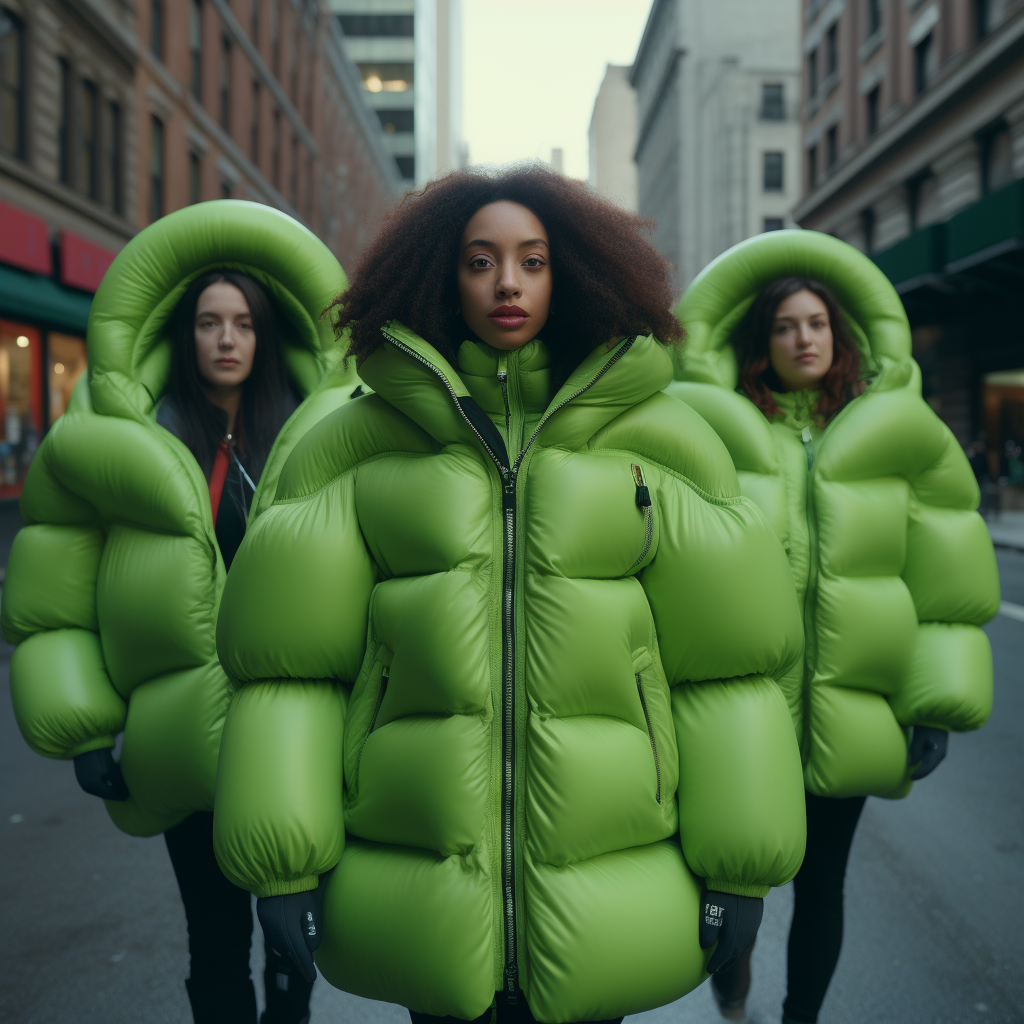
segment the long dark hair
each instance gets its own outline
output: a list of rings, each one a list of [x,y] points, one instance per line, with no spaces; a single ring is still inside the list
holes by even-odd
[[[680,339],[684,332],[671,311],[673,297],[669,265],[642,233],[650,224],[595,195],[586,185],[540,167],[521,167],[495,174],[458,170],[407,196],[388,218],[361,258],[346,292],[334,301],[336,332],[351,329],[350,354],[360,363],[382,343],[381,328],[391,319],[400,321],[436,347],[453,364],[459,344],[471,334],[460,316],[456,273],[459,245],[465,226],[481,207],[500,201],[511,201],[527,207],[540,219],[549,234],[554,278],[553,311],[543,336],[550,339],[555,378],[565,378],[595,346],[619,337],[651,333],[664,343]]]
[[[822,425],[827,424],[849,401],[863,393],[864,383],[860,378],[860,356],[847,330],[834,295],[825,285],[812,279],[795,276],[775,279],[760,292],[737,327],[732,337],[738,363],[738,387],[770,420],[779,413],[772,391],[781,392],[785,388],[770,363],[769,343],[778,307],[784,299],[802,290],[809,291],[820,299],[826,307],[833,338],[833,361],[821,384],[816,416]]]
[[[193,454],[206,476],[210,475],[217,449],[227,430],[227,414],[207,399],[197,359],[194,329],[197,305],[201,293],[212,284],[223,280],[239,289],[247,302],[252,318],[256,341],[252,371],[243,384],[236,434],[236,452],[253,479],[258,479],[271,447],[288,413],[287,398],[288,383],[281,348],[281,327],[277,310],[263,286],[246,274],[226,269],[209,271],[192,281],[169,319],[172,355],[168,394],[175,400],[182,440]]]

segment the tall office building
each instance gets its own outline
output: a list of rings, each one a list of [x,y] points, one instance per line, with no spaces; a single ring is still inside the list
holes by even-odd
[[[407,186],[420,185],[445,170],[465,165],[465,150],[461,135],[461,0],[330,0],[343,31],[348,55],[360,70],[364,99],[380,120],[386,135],[386,143]]]
[[[637,104],[635,92],[629,81],[631,67],[608,64],[594,106],[589,131],[589,183],[599,194],[631,212],[638,210],[638,173],[634,157],[637,140]]]
[[[717,255],[748,236],[792,224],[788,216],[799,195],[800,124],[796,105],[800,76],[800,0],[654,0],[630,78],[637,92],[639,128],[636,155],[639,177],[639,213],[658,222],[653,243],[676,268],[675,283],[680,292]]]

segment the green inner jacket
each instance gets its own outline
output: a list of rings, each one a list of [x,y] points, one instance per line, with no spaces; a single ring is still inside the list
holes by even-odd
[[[65,758],[114,745],[116,733],[125,732],[120,764],[132,799],[106,804],[118,827],[142,836],[163,831],[197,810],[212,810],[220,738],[231,689],[216,655],[215,622],[225,574],[213,527],[207,481],[185,444],[154,421],[168,374],[170,350],[165,320],[193,279],[210,269],[228,267],[247,272],[265,285],[286,317],[285,361],[300,393],[312,391],[336,359],[330,330],[319,322],[320,311],[345,285],[340,266],[323,244],[294,220],[259,204],[222,200],[194,206],[165,217],[136,236],[115,259],[94,299],[87,332],[89,371],[78,383],[68,410],[47,434],[29,470],[20,507],[25,522],[12,547],[3,597],[2,626],[7,640],[18,645],[11,662],[11,690],[17,722],[30,747],[48,757]],[[331,390],[304,403],[285,426],[264,471],[255,503],[271,488],[296,437],[351,392],[339,367]]]
[[[227,877],[263,897],[321,886],[325,921],[317,962],[328,981],[349,991],[435,1014],[471,1019],[483,1013],[497,990],[514,985],[542,1022],[604,1019],[670,1002],[706,978],[697,930],[701,877],[715,889],[758,896],[793,877],[802,857],[804,832],[799,753],[784,699],[775,681],[801,660],[800,623],[784,555],[762,513],[741,494],[726,449],[698,415],[661,391],[672,375],[664,346],[646,337],[596,349],[551,399],[547,352],[539,341],[510,354],[466,343],[454,368],[417,335],[395,324],[360,372],[374,391],[322,420],[299,441],[282,471],[274,503],[252,523],[227,579],[217,643],[227,672],[242,685],[229,710],[218,779],[214,845]]]
[[[689,335],[670,391],[698,411],[715,428],[733,456],[742,490],[764,510],[788,554],[804,620],[806,658],[801,670],[781,679],[801,740],[806,787],[811,793],[838,797],[865,794],[903,796],[910,790],[906,729],[917,724],[961,732],[981,727],[990,715],[992,696],[991,653],[981,626],[998,611],[999,589],[993,550],[986,526],[976,511],[979,499],[975,478],[956,439],[921,398],[918,369],[911,357],[910,330],[898,297],[877,267],[850,246],[813,231],[783,231],[762,235],[738,245],[710,265],[688,289],[677,312]],[[866,388],[821,430],[813,421],[812,394],[777,395],[781,415],[771,423],[737,390],[736,357],[729,337],[758,292],[776,277],[799,275],[823,281],[836,295],[846,324],[859,349]]]

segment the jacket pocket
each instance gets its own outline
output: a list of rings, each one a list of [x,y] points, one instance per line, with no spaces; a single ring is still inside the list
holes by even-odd
[[[660,805],[662,796],[662,790],[661,767],[657,743],[641,672],[635,672],[635,679],[638,693],[645,720],[652,752],[656,776],[656,800]]]
[[[644,519],[645,537],[643,548],[638,556],[629,568],[634,569],[641,565],[647,557],[652,546],[654,531],[654,524],[652,500],[644,477],[642,468],[637,464],[632,464],[631,469],[635,487],[635,502]]]

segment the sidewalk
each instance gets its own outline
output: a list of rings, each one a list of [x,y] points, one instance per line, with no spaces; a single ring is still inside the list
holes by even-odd
[[[1012,548],[1024,552],[1024,511],[1018,510],[1002,511],[996,519],[986,520],[994,544],[999,547]]]

